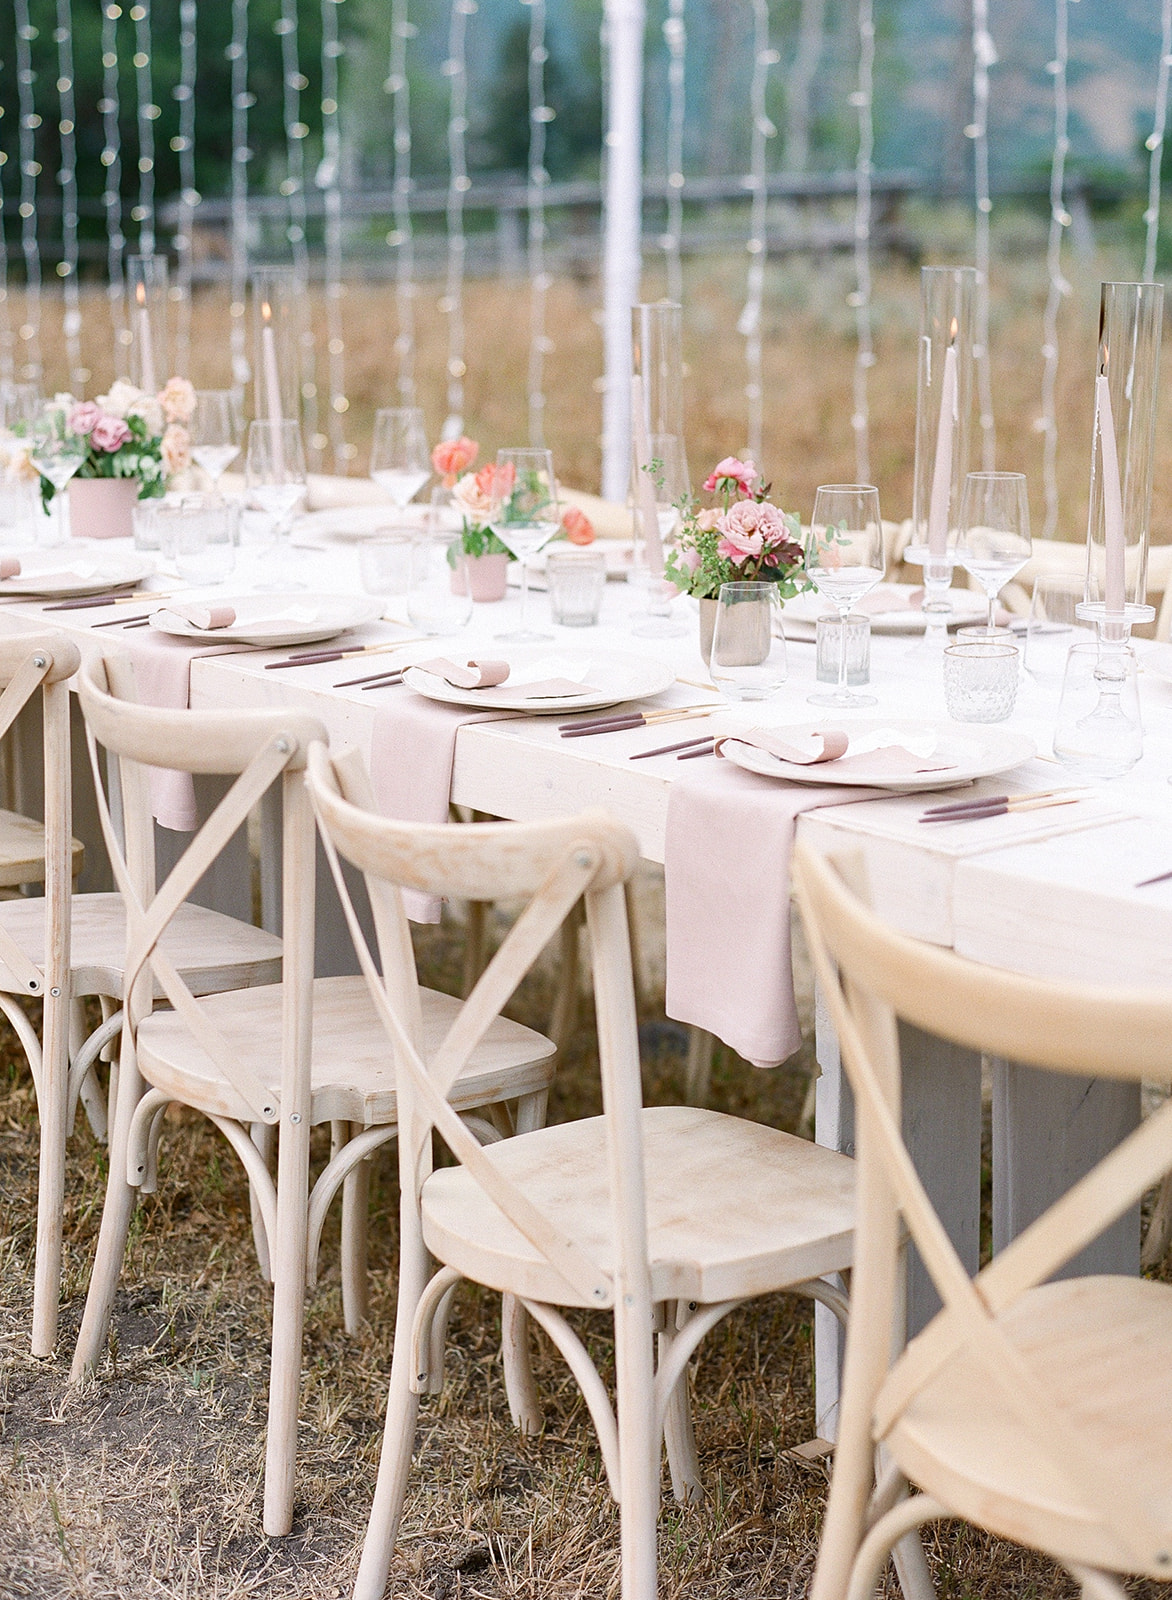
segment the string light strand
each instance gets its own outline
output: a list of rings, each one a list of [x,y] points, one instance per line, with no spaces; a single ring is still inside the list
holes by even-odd
[[[15,378],[14,343],[9,295],[7,231],[4,220],[4,176],[8,158],[6,152],[0,149],[0,385],[11,385]]]
[[[669,57],[668,76],[666,227],[660,242],[664,256],[667,299],[682,304],[683,291],[681,250],[682,244],[684,171],[683,167],[686,102],[686,64],[687,36],[685,20],[685,0],[668,0],[668,12],[662,30]]]
[[[37,180],[41,170],[35,154],[35,138],[41,119],[35,108],[35,73],[32,67],[31,44],[39,33],[30,20],[28,0],[14,0],[19,123],[18,148],[20,166],[19,215],[21,219],[21,244],[25,267],[24,315],[18,329],[22,350],[18,376],[25,381],[40,383],[42,376],[40,337],[42,286],[37,231]]]
[[[1158,69],[1153,130],[1145,142],[1150,155],[1148,201],[1144,216],[1146,229],[1142,280],[1150,282],[1155,278],[1160,218],[1162,161],[1167,120],[1170,68],[1172,64],[1172,0],[1163,0],[1162,11],[1160,60]]]
[[[857,350],[854,368],[852,426],[855,442],[856,480],[862,484],[870,481],[868,374],[875,363],[871,311],[872,290],[871,251],[873,151],[874,145],[873,108],[873,85],[875,38],[872,0],[859,0],[858,25],[860,48],[857,88],[849,97],[858,114],[859,140],[855,171],[856,191],[854,238],[855,288],[849,299],[855,310]]]
[[[325,289],[327,329],[327,369],[329,392],[328,428],[335,472],[344,474],[355,451],[344,438],[343,419],[350,406],[345,394],[344,365],[342,246],[341,146],[339,114],[339,62],[345,50],[338,33],[338,0],[322,0],[322,159],[315,180],[324,197]]]
[[[248,230],[248,166],[252,153],[248,145],[249,110],[255,99],[248,90],[248,0],[232,0],[232,36],[226,53],[231,65],[232,145],[231,181],[231,263],[230,340],[233,388],[241,396],[251,376],[245,327],[246,294],[249,266]]]
[[[55,269],[62,280],[64,309],[63,324],[70,389],[79,395],[90,374],[82,365],[80,334],[82,326],[79,281],[78,194],[76,163],[76,121],[70,0],[57,0],[54,38],[57,46],[60,159],[58,178],[62,201],[62,256]]]
[[[467,99],[466,39],[468,17],[478,11],[476,0],[451,0],[448,56],[441,69],[449,79],[449,109],[448,132],[449,178],[446,213],[447,233],[447,267],[445,292],[440,308],[448,319],[447,414],[442,431],[445,438],[459,437],[463,430],[465,396],[464,379],[466,372],[463,294],[466,247],[464,231],[464,198],[470,186],[466,163]]]
[[[193,225],[200,198],[195,181],[195,142],[197,43],[197,0],[179,0],[180,78],[172,94],[179,106],[179,129],[170,146],[178,155],[180,189],[178,219],[174,242],[177,255],[177,303],[176,369],[186,375],[190,363]]]
[[[117,27],[123,8],[113,0],[104,0],[102,8],[101,45],[103,75],[102,96],[97,107],[102,117],[103,145],[100,158],[104,173],[103,205],[105,216],[107,243],[107,291],[115,348],[114,370],[122,372],[122,360],[131,338],[126,316],[124,266],[125,239],[123,228],[119,67]]]
[[[547,295],[550,284],[545,255],[546,234],[545,187],[550,178],[545,166],[546,128],[555,113],[545,103],[545,64],[548,54],[545,42],[546,18],[545,0],[528,0],[530,15],[528,47],[529,142],[527,178],[527,252],[530,283],[530,341],[528,371],[529,444],[543,446],[545,421],[544,362],[551,345],[546,332]]]
[[[130,16],[135,25],[135,52],[133,57],[137,98],[137,107],[139,192],[138,203],[130,215],[139,225],[139,254],[154,255],[156,248],[155,213],[155,158],[154,123],[162,111],[153,101],[151,50],[152,42],[150,0],[140,0],[130,8]]]
[[[1054,141],[1050,179],[1050,222],[1047,253],[1048,292],[1043,321],[1043,343],[1042,412],[1038,425],[1043,437],[1043,471],[1045,514],[1043,537],[1052,539],[1056,534],[1060,509],[1057,464],[1058,433],[1055,402],[1059,356],[1058,333],[1059,315],[1064,298],[1072,291],[1062,272],[1062,248],[1065,231],[1072,221],[1064,200],[1065,161],[1069,149],[1067,83],[1068,47],[1068,0],[1055,0],[1055,52],[1046,69],[1054,79]]]
[[[419,31],[408,17],[408,0],[392,0],[391,36],[389,74],[383,88],[392,96],[394,166],[393,173],[393,227],[386,239],[394,254],[395,268],[397,332],[395,350],[398,366],[398,395],[402,406],[415,405],[415,309],[417,290],[414,273],[414,236],[410,206],[413,183],[411,175],[412,144],[410,114],[410,92],[407,71],[407,44]]]
[[[288,220],[286,230],[297,280],[303,289],[309,284],[304,142],[310,130],[301,117],[300,95],[309,85],[299,66],[297,0],[281,0],[281,15],[273,25],[281,45],[283,89],[283,111],[286,146],[286,176],[279,188],[287,202]],[[297,295],[298,396],[308,438],[310,464],[320,470],[322,453],[330,441],[319,430],[314,339],[307,311],[307,295]]]
[[[767,141],[776,135],[776,129],[765,113],[769,68],[779,60],[778,53],[769,46],[769,0],[753,0],[754,28],[754,55],[750,94],[751,132],[751,170],[745,182],[751,193],[750,231],[746,247],[748,259],[746,300],[737,327],[745,341],[746,381],[744,390],[748,403],[747,447],[750,459],[759,465],[762,458],[763,402],[762,319],[767,243],[766,233],[768,197],[766,163]]]
[[[989,308],[991,251],[990,226],[993,204],[990,192],[988,124],[989,92],[989,71],[998,59],[988,25],[988,0],[973,0],[972,10],[973,92],[973,121],[964,132],[973,140],[975,205],[974,256],[976,275],[974,362],[976,368],[982,463],[984,471],[994,470],[996,457],[995,419],[993,409],[989,341]]]

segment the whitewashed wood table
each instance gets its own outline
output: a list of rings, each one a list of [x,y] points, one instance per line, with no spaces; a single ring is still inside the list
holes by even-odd
[[[925,800],[899,796],[824,809],[800,818],[801,834],[817,847],[863,850],[878,911],[908,932],[993,965],[1046,976],[1172,982],[1172,884],[1135,891],[1134,882],[1172,866],[1172,686],[1150,672],[1143,679],[1147,740],[1145,757],[1131,777],[1100,788],[1077,806],[928,829],[917,822]],[[687,768],[670,758],[631,764],[630,753],[672,740],[652,728],[566,742],[551,717],[465,725],[458,734],[452,800],[487,813],[522,821],[560,815],[591,805],[603,805],[632,827],[647,860],[662,861],[669,784]],[[994,1074],[994,1242],[1004,1242],[1137,1120],[1135,1089],[1099,1083],[1058,1087],[1031,1069],[1000,1063]],[[904,1118],[917,1162],[966,1261],[975,1267],[979,1242],[981,1063],[936,1040],[909,1036]],[[340,679],[376,670],[385,657],[267,672],[270,652],[195,659],[191,672],[192,706],[298,704],[323,718],[334,740],[368,752],[379,693],[335,687]],[[907,639],[874,639],[872,688],[881,702],[870,716],[944,719],[938,667],[914,652]],[[634,650],[670,660],[683,679],[704,678],[693,638],[651,642],[631,637],[624,586],[612,586],[597,630],[555,630],[559,645]],[[765,708],[724,710],[700,727],[718,731],[751,721],[808,721],[814,649],[793,642],[787,688]],[[817,1138],[849,1149],[852,1124],[833,1037],[820,1025]],[[91,631],[94,612],[47,612],[24,604],[0,610],[0,626],[62,626],[90,649],[116,649],[118,628]],[[1138,1266],[1138,1218],[1128,1217],[1080,1258],[1080,1267],[1132,1272]],[[1027,682],[1011,727],[1029,732],[1048,753],[1058,684]],[[1061,767],[1038,760],[965,794],[1048,788],[1066,780]],[[835,1340],[819,1328],[819,1427],[833,1432],[837,1358]],[[357,588],[353,547],[342,546],[316,562],[323,590]],[[482,648],[512,618],[513,601],[479,615],[460,648]],[[913,1265],[909,1290],[909,1323],[917,1327],[931,1311],[931,1296]],[[706,695],[681,683],[664,700],[692,704]],[[373,623],[359,637],[373,641],[403,630]]]

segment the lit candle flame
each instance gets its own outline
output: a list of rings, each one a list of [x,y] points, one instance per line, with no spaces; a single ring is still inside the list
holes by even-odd
[[[145,284],[141,281],[136,284],[135,292],[137,303],[139,307],[144,307],[146,303],[146,295]]]
[[[950,331],[950,344],[954,344],[956,340],[958,332],[958,319],[954,317],[951,322]]]
[[[261,310],[262,319],[266,324],[271,322],[272,314],[269,302],[266,300],[262,302]]]

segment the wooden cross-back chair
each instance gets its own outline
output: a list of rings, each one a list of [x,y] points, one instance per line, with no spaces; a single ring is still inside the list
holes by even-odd
[[[916,1174],[900,1130],[900,1067],[897,1020],[984,1053],[1082,1077],[1169,1080],[1172,1070],[1172,992],[1068,985],[996,971],[890,930],[866,907],[858,858],[823,859],[804,846],[795,856],[794,880],[811,950],[855,1095],[859,1217],[836,1458],[814,1587],[813,1600],[865,1600],[894,1542],[929,1518],[960,1517],[1012,1541],[1046,1552],[1069,1571],[1093,1600],[1124,1600],[1113,1572],[1172,1578],[1172,1286],[1123,1275],[1048,1280],[1172,1167],[1172,1102],[1153,1115],[970,1280]],[[905,1227],[935,1283],[944,1307],[902,1353],[892,1349]],[[905,1499],[909,1479],[920,1491]]]
[[[451,1300],[462,1277],[517,1296],[567,1359],[595,1423],[609,1485],[621,1503],[622,1592],[626,1600],[651,1600],[656,1591],[656,1527],[664,1431],[674,1485],[681,1500],[701,1492],[687,1404],[687,1361],[705,1334],[732,1308],[757,1295],[787,1288],[819,1298],[843,1315],[844,1296],[821,1276],[848,1268],[852,1250],[853,1164],[848,1158],[759,1124],[693,1107],[643,1108],[624,886],[638,855],[631,832],[601,811],[551,822],[473,824],[457,829],[398,823],[373,814],[356,753],[331,761],[323,746],[310,751],[309,785],[326,849],[374,1004],[393,1048],[399,1089],[401,1210],[399,1294],[386,1427],[378,1484],[357,1585],[358,1600],[382,1600],[409,1471],[419,1394],[440,1392],[444,1336]],[[457,1117],[452,1093],[463,1063],[579,898],[584,896],[595,998],[604,1116],[526,1132],[482,1150]],[[469,900],[528,902],[437,1049],[421,1033],[417,983],[399,891],[404,888]],[[613,1410],[592,1358],[561,1312],[562,1307],[592,1308],[614,1317],[618,1406]],[[342,877],[341,856],[366,875],[382,971],[365,943]],[[460,1164],[432,1171],[433,1129]]]
[[[349,1328],[365,1313],[365,1159],[396,1132],[396,1094],[389,1047],[361,977],[314,978],[315,825],[303,782],[308,745],[326,738],[321,723],[304,713],[278,710],[174,711],[136,705],[127,664],[115,658],[83,669],[79,689],[95,774],[100,819],[128,920],[122,1060],[111,1138],[110,1176],[99,1242],[73,1367],[75,1381],[95,1367],[104,1346],[137,1189],[152,1191],[157,1181],[157,1145],[167,1107],[178,1102],[205,1113],[230,1143],[250,1179],[262,1255],[273,1284],[273,1325],[263,1526],[272,1535],[287,1534],[292,1524],[296,1437],[305,1287],[313,1283],[324,1216],[340,1188],[343,1192],[342,1281]],[[196,997],[168,955],[166,934],[185,898],[268,790],[281,785],[283,967],[260,987]],[[530,1030],[502,1019],[469,1062],[459,1090],[462,1109],[492,1108],[517,1099],[521,1124],[543,1121],[555,1047]],[[157,890],[148,776],[151,765],[236,778]],[[506,1369],[515,1413],[532,1427],[536,1405],[524,1342],[514,1312]],[[100,779],[98,748],[117,763],[125,841],[118,836]],[[442,1033],[459,1002],[427,990],[420,1001],[425,1030]],[[334,1148],[323,1172],[310,1184],[310,1130],[329,1122]],[[265,1130],[277,1131],[275,1181],[266,1158]],[[481,1118],[480,1137],[500,1138],[496,1125]],[[223,917],[226,930],[254,931]]]

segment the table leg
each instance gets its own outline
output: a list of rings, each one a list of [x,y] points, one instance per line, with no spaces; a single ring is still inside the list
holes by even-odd
[[[1140,1121],[1140,1091],[1137,1083],[1071,1077],[1005,1061],[994,1062],[993,1104],[993,1249],[1002,1249],[1134,1129]],[[1139,1273],[1140,1235],[1139,1206],[1134,1207],[1068,1263],[1056,1276],[1069,1277],[1101,1273],[1134,1275]]]

